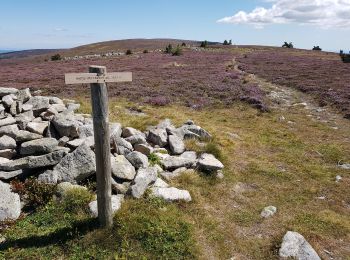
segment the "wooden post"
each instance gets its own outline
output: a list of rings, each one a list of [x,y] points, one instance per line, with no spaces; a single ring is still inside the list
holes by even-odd
[[[112,215],[111,194],[112,196],[111,185],[111,174],[110,141],[110,134],[108,118],[108,95],[106,83],[90,83],[91,91],[91,96],[93,120],[95,145],[96,163],[97,193],[98,216],[101,227],[106,228],[111,227],[113,223]],[[89,73],[106,74],[106,67],[102,66],[89,66]]]

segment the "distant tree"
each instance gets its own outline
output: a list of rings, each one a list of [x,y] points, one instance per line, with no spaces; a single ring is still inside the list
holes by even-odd
[[[232,45],[232,40],[229,40],[229,43],[227,44]]]
[[[144,54],[149,53],[149,52],[146,48],[143,52]]]
[[[165,53],[171,54],[173,50],[173,48],[171,44],[167,45],[165,49]]]
[[[312,50],[317,51],[322,51],[322,49],[318,46],[314,46]]]
[[[206,48],[208,45],[208,41],[206,40],[202,42],[201,43],[200,47],[202,48]]]
[[[292,42],[288,43],[289,42],[283,42],[285,43],[281,46],[284,48],[294,48],[293,43]]]
[[[343,49],[342,51],[341,49],[339,53],[340,55],[341,57],[344,53]]]
[[[229,45],[228,41],[226,40],[224,40],[223,45]]]
[[[129,49],[128,49],[125,54],[128,55],[132,55],[133,54],[131,50]]]
[[[183,50],[182,49],[178,44],[177,47],[172,51],[172,55],[175,56],[180,56],[183,54]]]
[[[181,45],[182,47],[186,47],[186,43],[184,41]]]
[[[51,61],[57,61],[62,59],[61,55],[60,54],[56,54],[52,56],[51,57]]]

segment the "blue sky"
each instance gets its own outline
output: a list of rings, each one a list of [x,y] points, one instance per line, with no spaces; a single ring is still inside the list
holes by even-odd
[[[57,48],[66,48],[100,41],[131,38],[175,38],[199,40],[222,41],[226,39],[232,39],[235,44],[280,45],[285,41],[292,41],[296,47],[305,48],[311,48],[315,45],[319,45],[325,49],[330,50],[348,49],[350,45],[350,8],[350,0],[296,0],[292,1],[282,0],[219,0],[215,1],[199,0],[129,0],[119,1],[107,0],[103,1],[77,0],[12,0],[0,2],[0,49]]]

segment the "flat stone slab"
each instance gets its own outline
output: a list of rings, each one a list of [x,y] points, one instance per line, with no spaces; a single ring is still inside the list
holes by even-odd
[[[9,180],[14,178],[23,174],[23,170],[17,170],[13,171],[9,171],[11,172],[5,171],[0,171],[0,180]]]
[[[150,184],[154,183],[157,179],[157,169],[154,167],[150,167],[148,168],[143,168],[139,169],[131,187],[130,186],[131,195],[136,198],[141,198]]]
[[[114,215],[119,209],[120,209],[122,204],[124,200],[124,195],[120,194],[116,195],[112,195],[111,199],[112,203],[112,211]],[[98,217],[98,209],[97,200],[96,200],[89,203],[89,208],[90,212],[93,217]]]
[[[48,126],[48,122],[29,122],[27,125],[27,130],[34,133],[38,134],[43,135],[45,130],[46,130]]]
[[[186,190],[182,190],[172,187],[168,188],[152,188],[152,195],[156,197],[161,198],[167,201],[182,201],[180,200],[186,201],[188,202],[192,200],[190,193]]]
[[[168,156],[162,160],[162,164],[166,170],[174,170],[178,168],[185,167],[191,167],[195,161],[191,160],[191,159],[175,156]]]
[[[42,139],[34,140],[22,143],[20,149],[20,154],[23,155],[28,155],[42,153],[51,153],[58,146],[58,142],[59,141],[54,138],[40,138]]]
[[[176,135],[170,135],[168,138],[169,146],[171,153],[177,155],[182,154],[185,150],[185,145],[182,139]]]
[[[220,161],[216,159],[214,155],[205,153],[201,155],[200,159],[199,157],[198,165],[199,169],[205,171],[214,171],[221,170],[225,167],[224,166]]]
[[[136,172],[134,166],[122,155],[117,155],[116,157],[112,156],[111,157],[111,163],[112,175],[120,179],[128,180],[132,181],[134,178],[136,174]]]
[[[10,88],[0,87],[0,97],[1,97],[12,94],[16,94],[18,93],[18,89],[14,88]]]
[[[10,115],[5,118],[0,120],[0,127],[8,125],[11,125],[16,123],[16,119],[14,118]]]
[[[69,153],[65,150],[59,150],[51,153],[39,156],[29,156],[28,159],[28,167],[29,169],[45,167],[57,165],[62,159],[62,158],[68,154]]]
[[[126,156],[126,159],[137,169],[141,168],[145,168],[148,167],[149,163],[148,161],[148,157],[141,153],[136,151],[134,151],[130,153]]]
[[[0,138],[0,150],[11,149],[13,149],[17,147],[16,141],[12,137],[5,135],[1,137]]]

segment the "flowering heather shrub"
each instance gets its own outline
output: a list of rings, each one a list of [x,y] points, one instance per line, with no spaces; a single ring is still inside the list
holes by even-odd
[[[343,63],[337,54],[325,53],[320,52],[281,50],[265,50],[250,53],[246,58],[240,58],[239,61],[241,63],[240,68],[245,71],[256,74],[261,77],[276,84],[292,87],[311,94],[317,98],[322,106],[328,104],[336,106],[344,115],[350,114],[350,68],[349,64]]]
[[[64,73],[87,72],[89,65],[96,64],[107,67],[107,71],[133,71],[133,83],[108,83],[109,98],[118,97],[126,98],[134,102],[145,103],[156,105],[166,105],[173,102],[196,108],[200,108],[213,105],[230,105],[237,101],[240,101],[242,96],[253,95],[263,103],[263,95],[260,91],[258,86],[250,86],[249,91],[243,82],[241,73],[234,70],[230,65],[236,54],[225,50],[218,51],[187,51],[185,56],[173,56],[155,52],[140,56],[121,56],[110,58],[96,58],[66,61],[48,62],[38,59],[22,59],[0,60],[0,76],[3,86],[21,88],[30,87],[43,90],[43,94],[47,94],[70,98],[77,96],[90,97],[90,90],[87,84],[65,86],[64,79]]]

